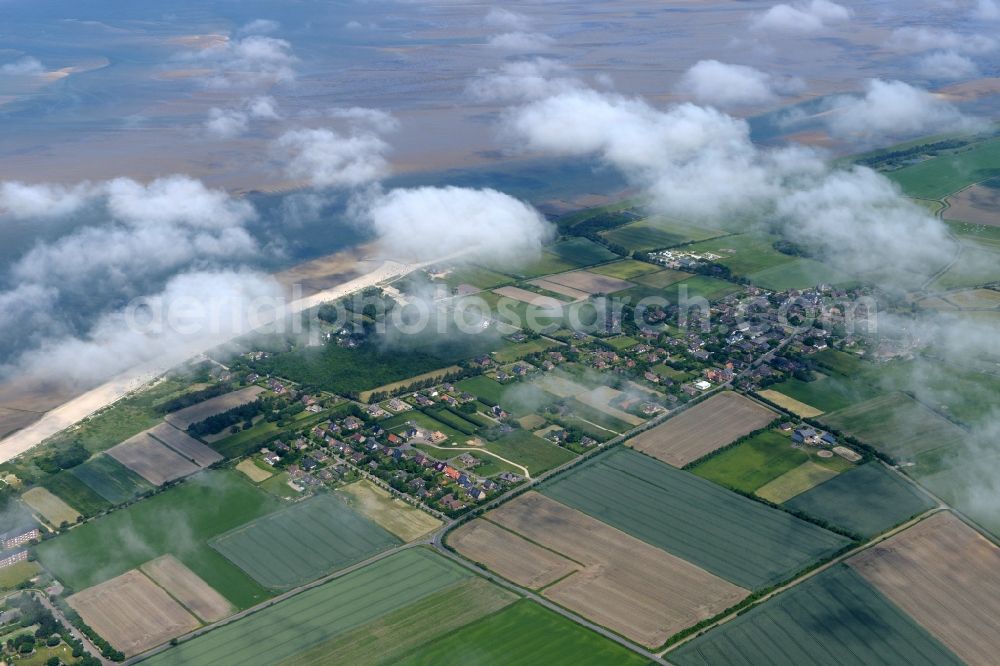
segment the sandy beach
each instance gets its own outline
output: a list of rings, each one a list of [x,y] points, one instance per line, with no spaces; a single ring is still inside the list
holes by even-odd
[[[130,369],[99,386],[87,391],[48,411],[38,420],[4,438],[0,443],[0,462],[5,462],[33,448],[46,439],[116,402],[130,393],[147,385],[177,364],[177,359],[159,359]],[[337,285],[300,298],[289,304],[286,314],[295,314],[325,302],[336,300],[344,296],[402,276],[432,262],[413,264],[387,260],[371,271]],[[206,352],[221,342],[213,338],[204,349],[194,351],[191,356]],[[252,331],[239,331],[234,338]],[[263,322],[262,328],[272,322]]]

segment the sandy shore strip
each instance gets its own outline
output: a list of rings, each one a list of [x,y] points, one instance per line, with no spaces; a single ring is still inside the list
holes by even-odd
[[[0,463],[8,461],[38,445],[43,441],[147,385],[176,364],[172,361],[155,361],[133,368],[45,413],[38,421],[12,434],[0,441]],[[295,314],[325,302],[336,300],[350,294],[405,275],[412,271],[443,260],[437,259],[429,262],[411,264],[388,260],[372,271],[336,286],[293,301],[287,309],[286,314]],[[206,352],[223,341],[212,340],[206,349],[196,350],[191,356]],[[243,335],[252,331],[242,331],[237,335]],[[266,321],[262,327],[272,323]]]

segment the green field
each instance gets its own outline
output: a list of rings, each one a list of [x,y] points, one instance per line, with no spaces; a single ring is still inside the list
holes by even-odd
[[[587,266],[611,261],[620,257],[606,248],[586,238],[574,237],[559,242],[547,247],[546,250],[563,260],[578,266]]]
[[[543,493],[747,589],[758,589],[773,585],[849,544],[847,539],[760,503],[726,490],[715,484],[626,448],[617,448],[542,486]]]
[[[565,346],[560,342],[546,338],[540,336],[540,338],[529,340],[522,343],[514,343],[496,352],[494,357],[498,363],[510,363],[536,353],[559,347]]]
[[[631,337],[623,335],[602,339],[603,343],[608,345],[617,351],[625,350],[637,345],[639,341]]]
[[[210,545],[265,587],[273,589],[290,589],[367,558],[402,543],[399,539],[350,507],[335,495],[321,494],[280,511],[264,516],[213,539]]]
[[[785,506],[823,520],[828,523],[868,538],[885,531],[911,517],[933,507],[934,503],[911,484],[885,469],[880,463],[871,462],[845,472],[789,500]]]
[[[444,279],[446,283],[450,288],[454,289],[463,284],[471,285],[480,289],[489,289],[514,282],[511,277],[483,267],[472,265],[465,265],[451,271]]]
[[[151,666],[190,664],[211,664],[215,666],[269,666],[293,657],[331,639],[406,607],[470,577],[466,570],[427,549],[412,548],[387,557],[370,565],[308,590],[158,654],[143,662]],[[453,606],[452,611],[459,616],[464,609]]]
[[[841,378],[830,376],[816,372],[814,381],[806,382],[796,378],[791,378],[768,387],[794,399],[825,412],[831,412],[843,409],[878,395],[878,387],[868,383],[856,382]]]
[[[874,368],[856,355],[849,353],[832,349],[827,349],[814,353],[812,358],[818,365],[831,372],[845,376],[851,376]]]
[[[621,646],[529,600],[521,600],[496,614],[488,616],[440,639],[429,643],[400,659],[397,664],[436,666],[442,664],[460,664],[549,665],[564,664],[568,666],[613,664],[627,666],[648,663],[645,659]]]
[[[768,664],[786,666],[805,664],[888,664],[903,666],[915,664],[962,664],[957,658],[912,619],[885,598],[846,565],[840,564],[800,584],[665,655],[670,662],[684,666],[704,666],[724,664]]]
[[[428,413],[416,410],[410,410],[392,416],[380,422],[381,426],[387,431],[398,433],[405,429],[405,424],[412,421],[422,428],[431,431],[439,431],[446,435],[452,443],[465,443],[471,436],[443,422],[438,420]],[[470,422],[469,427],[474,426]]]
[[[660,249],[675,246],[683,243],[708,239],[726,234],[726,232],[659,218],[647,218],[623,226],[619,228],[601,233],[602,237],[610,242],[627,248],[630,252]]]
[[[951,290],[964,287],[975,287],[989,284],[1000,280],[1000,248],[990,246],[977,242],[966,240],[962,243],[961,254],[956,262],[942,275],[928,287],[933,291]]]
[[[690,469],[692,473],[727,487],[734,488],[751,494],[765,484],[808,461],[810,456],[806,451],[792,447],[789,437],[774,431],[768,431],[759,434],[696,465]]]
[[[995,138],[975,144],[971,149],[932,158],[885,174],[901,186],[908,196],[925,199],[941,199],[971,184],[979,182],[1000,174],[1000,139]]]
[[[281,662],[279,666],[302,666],[319,663],[371,666],[397,663],[400,657],[416,648],[433,643],[486,615],[499,611],[516,600],[516,595],[475,576],[448,586],[398,610],[390,612],[378,619],[346,632]],[[454,611],[460,607],[460,614]]]
[[[85,516],[93,516],[111,507],[111,503],[106,500],[81,481],[68,470],[63,470],[54,475],[48,476],[42,479],[41,485],[76,509]]]
[[[669,269],[665,269],[638,277],[634,281],[640,284],[658,289],[662,289],[668,286],[689,278],[694,276],[689,273]]]
[[[845,409],[824,415],[821,420],[840,431],[851,435],[877,448],[897,461],[912,461],[918,454],[960,443],[967,435],[963,430],[903,393],[896,392],[885,395]]]
[[[487,441],[484,448],[506,459],[527,467],[531,475],[536,475],[565,463],[575,457],[573,453],[523,430],[516,430],[493,441]]]
[[[38,545],[37,552],[40,562],[69,588],[78,591],[109,579],[163,554],[173,554],[235,605],[244,608],[266,599],[271,594],[212,549],[207,542],[211,538],[278,508],[279,501],[259,490],[240,473],[230,470],[209,470],[189,478],[182,484],[73,529]]]
[[[113,504],[120,504],[134,499],[140,495],[153,489],[152,485],[140,476],[108,455],[98,455],[68,471],[102,497]]]
[[[632,259],[626,259],[619,261],[592,268],[591,272],[607,276],[625,280],[630,280],[639,276],[660,271],[660,267],[654,264],[649,263]]]
[[[543,251],[539,257],[524,265],[516,265],[502,268],[507,274],[520,279],[528,279],[557,273],[578,268],[578,264],[567,261],[548,251]]]
[[[457,390],[461,392],[467,392],[487,400],[494,404],[499,404],[507,388],[506,386],[484,375],[480,375],[464,379],[456,383]]]
[[[748,276],[770,268],[795,261],[797,257],[777,251],[773,246],[779,237],[761,234],[745,233],[696,243],[684,248],[696,253],[712,252],[722,256],[714,262],[727,266],[737,275]]]
[[[820,284],[836,284],[841,285],[857,281],[824,263],[808,258],[796,258],[791,261],[782,263],[751,273],[746,276],[753,284],[774,291],[786,291],[790,289],[801,289],[816,286]]]

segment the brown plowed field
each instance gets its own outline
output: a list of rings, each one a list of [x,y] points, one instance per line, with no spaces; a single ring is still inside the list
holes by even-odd
[[[158,486],[164,483],[200,471],[199,467],[150,436],[143,432],[113,447],[106,453],[153,484]]]
[[[748,591],[713,575],[682,559],[665,552],[578,511],[535,492],[529,492],[486,514],[487,518],[585,566],[542,591],[545,596],[616,632],[649,647],[661,645],[672,635],[735,604],[747,595]]]
[[[727,391],[716,395],[655,427],[638,435],[626,443],[631,447],[676,467],[682,467],[720,448],[749,433],[764,427],[777,416],[775,412],[741,395]]]
[[[95,586],[88,588],[67,598],[67,603],[80,614],[86,624],[128,657],[141,653],[198,627],[200,623],[174,599],[139,571],[132,570]]]
[[[995,627],[1000,610],[1000,549],[949,512],[940,512],[849,560],[848,564],[967,663],[975,665],[996,665],[1000,647],[1000,635]]]
[[[543,279],[549,282],[559,284],[590,294],[605,293],[612,293],[633,287],[634,283],[608,276],[583,270],[578,270],[547,276]]]
[[[171,555],[164,555],[142,565],[141,570],[187,608],[205,622],[214,622],[227,616],[233,612],[233,607],[223,596],[182,563]]]
[[[256,386],[250,386],[245,388],[212,398],[169,414],[164,418],[167,422],[179,429],[185,430],[191,425],[207,418],[234,408],[254,401],[266,389]]]
[[[448,537],[449,543],[467,558],[480,563],[502,576],[524,587],[535,589],[545,586],[582,567],[564,557],[528,541],[522,537],[485,520],[475,520],[460,527]]]
[[[147,431],[153,437],[169,447],[182,456],[190,460],[200,467],[207,467],[222,460],[223,456],[190,436],[167,423],[163,423]]]

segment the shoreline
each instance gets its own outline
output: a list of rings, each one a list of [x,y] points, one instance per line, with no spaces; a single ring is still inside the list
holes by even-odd
[[[0,463],[5,463],[31,450],[49,438],[112,405],[136,391],[147,386],[179,363],[176,359],[161,359],[150,361],[122,372],[96,387],[88,390],[44,412],[39,419],[0,440]],[[411,264],[393,260],[385,260],[375,269],[334,286],[295,300],[284,311],[283,316],[296,314],[325,302],[336,300],[350,294],[402,276],[422,267],[443,260],[437,259],[433,261]],[[224,341],[212,340],[209,347],[186,354],[186,358],[194,357],[235,338],[253,332],[247,329]],[[356,266],[367,262],[359,259]]]

